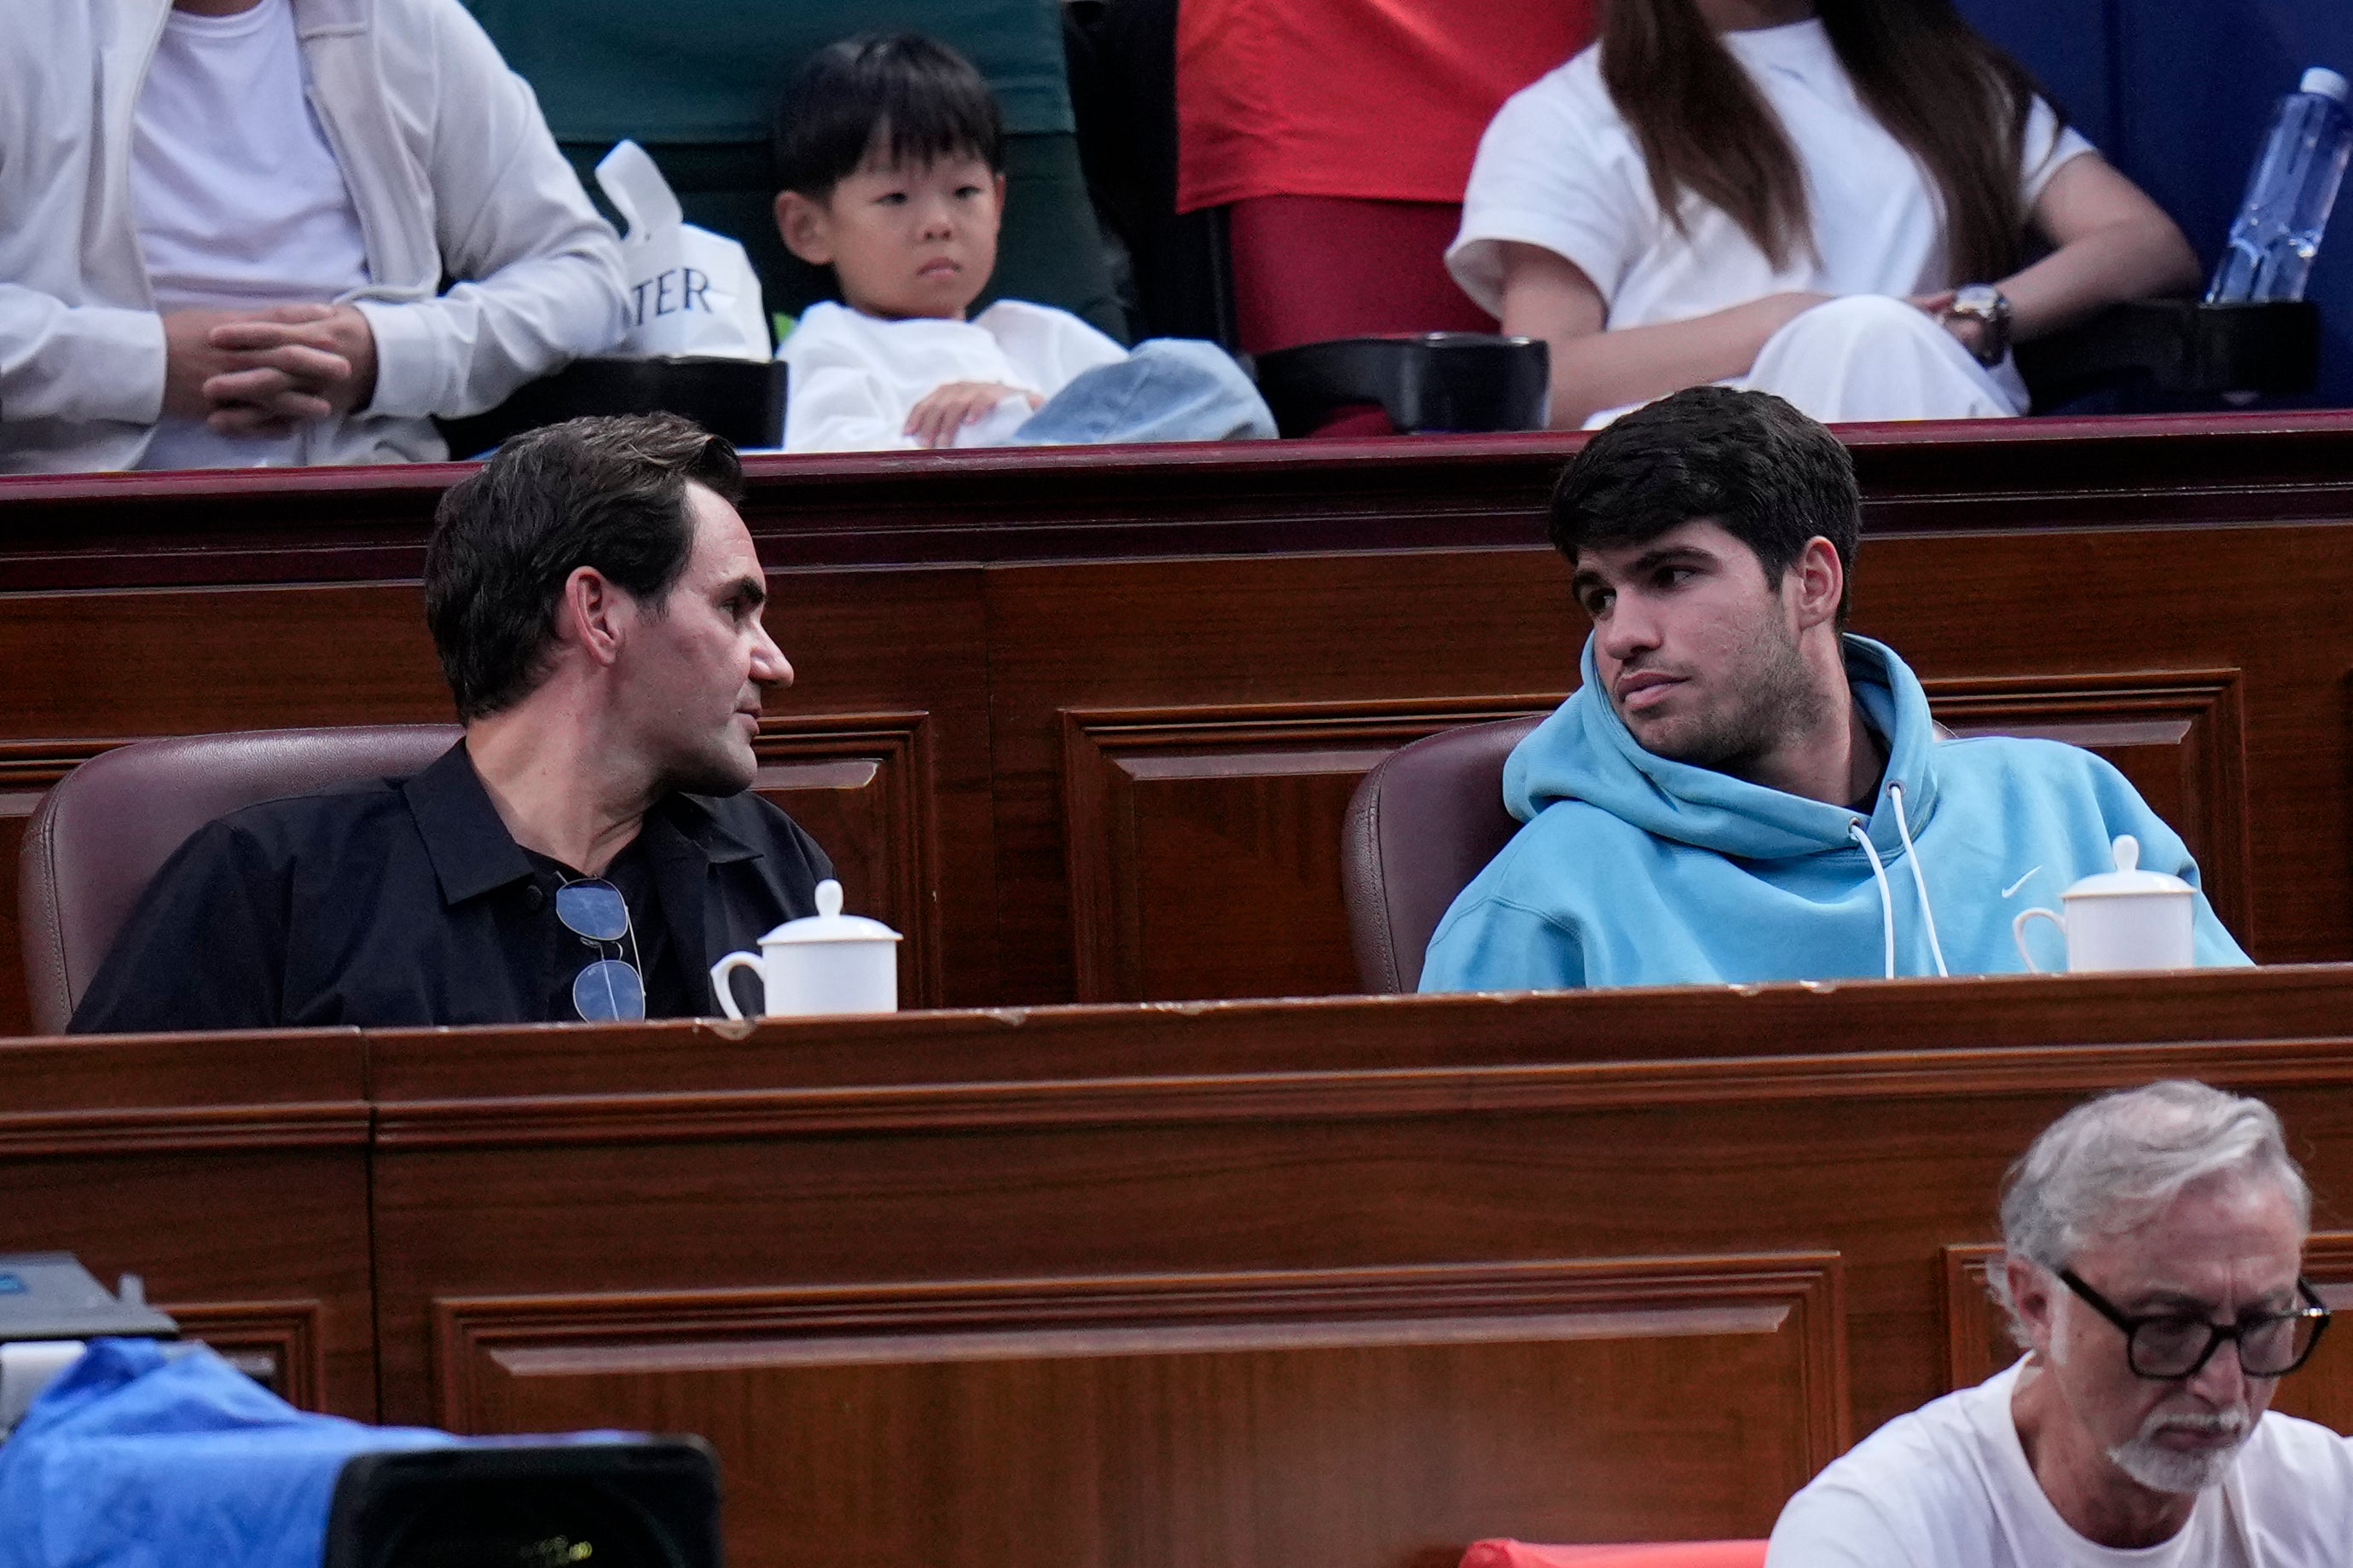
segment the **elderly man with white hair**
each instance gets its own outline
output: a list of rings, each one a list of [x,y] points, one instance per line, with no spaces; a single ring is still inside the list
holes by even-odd
[[[2305,1364],[2330,1318],[2300,1271],[2312,1200],[2267,1105],[2176,1080],[2096,1098],[2054,1122],[2012,1168],[2001,1206],[2005,1249],[1991,1279],[2025,1357],[1991,1379],[1889,1423],[1820,1474],[1787,1506],[1772,1536],[1767,1568],[2061,1568],[2140,1563],[2156,1568],[2338,1568],[2353,1563],[2353,1443],[2321,1426],[2267,1411],[2279,1379]]]

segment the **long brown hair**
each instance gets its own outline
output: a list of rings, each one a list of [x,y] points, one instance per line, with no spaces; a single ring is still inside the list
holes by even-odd
[[[1919,161],[1942,197],[1949,266],[1956,282],[1991,280],[2008,274],[2020,259],[2025,216],[2018,189],[2025,124],[2039,86],[2021,65],[1972,31],[1946,0],[1819,0],[1818,13],[1863,106]],[[1806,183],[1784,127],[1691,0],[1604,0],[1600,65],[1605,85],[1643,152],[1658,205],[1681,229],[1686,192],[1726,212],[1778,268],[1812,244]]]

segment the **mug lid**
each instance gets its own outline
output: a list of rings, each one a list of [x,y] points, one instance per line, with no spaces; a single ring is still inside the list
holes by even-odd
[[[2133,835],[2119,835],[2112,843],[2116,869],[2084,878],[2062,892],[2063,899],[2091,897],[2185,893],[2193,890],[2184,879],[2168,874],[2138,868],[2139,842]]]
[[[841,914],[843,896],[839,881],[830,879],[818,882],[814,893],[818,913],[781,923],[760,939],[761,947],[789,943],[847,942],[901,941],[901,934],[877,920]]]

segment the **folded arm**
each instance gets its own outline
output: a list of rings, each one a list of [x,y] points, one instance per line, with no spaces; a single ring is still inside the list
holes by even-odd
[[[11,422],[40,420],[85,421],[109,420],[138,425],[153,424],[164,405],[166,374],[166,337],[164,319],[152,311],[100,306],[69,306],[49,294],[21,286],[0,283],[0,417]]]
[[[1577,266],[1550,250],[1525,243],[1504,242],[1502,331],[1546,342],[1551,354],[1551,422],[1556,428],[1578,428],[1596,412],[1663,396],[1685,387],[1742,375],[1751,368],[1762,346],[1781,327],[1828,296],[1801,292],[1778,293],[1701,317],[1668,323],[1607,331],[1607,304],[1599,289]]]
[[[2186,293],[2195,289],[2201,274],[2198,258],[2175,223],[2132,182],[2094,153],[2075,155],[2052,175],[2030,214],[2030,226],[2052,251],[1999,283],[2012,305],[2012,336],[2022,341],[2058,331],[2124,300]]]
[[[439,103],[429,162],[444,271],[461,281],[431,300],[363,298],[355,302],[372,331],[377,363],[370,412],[395,416],[457,417],[494,407],[526,382],[613,344],[624,329],[626,302],[618,241],[594,208],[549,132],[529,87],[509,70],[480,27],[456,7],[439,41],[443,71],[451,85]]]

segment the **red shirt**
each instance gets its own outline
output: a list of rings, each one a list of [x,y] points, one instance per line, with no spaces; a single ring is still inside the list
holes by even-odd
[[[1453,204],[1461,202],[1480,135],[1504,100],[1593,41],[1595,0],[1181,0],[1178,21],[1179,211],[1191,211],[1261,196],[1315,195]]]

